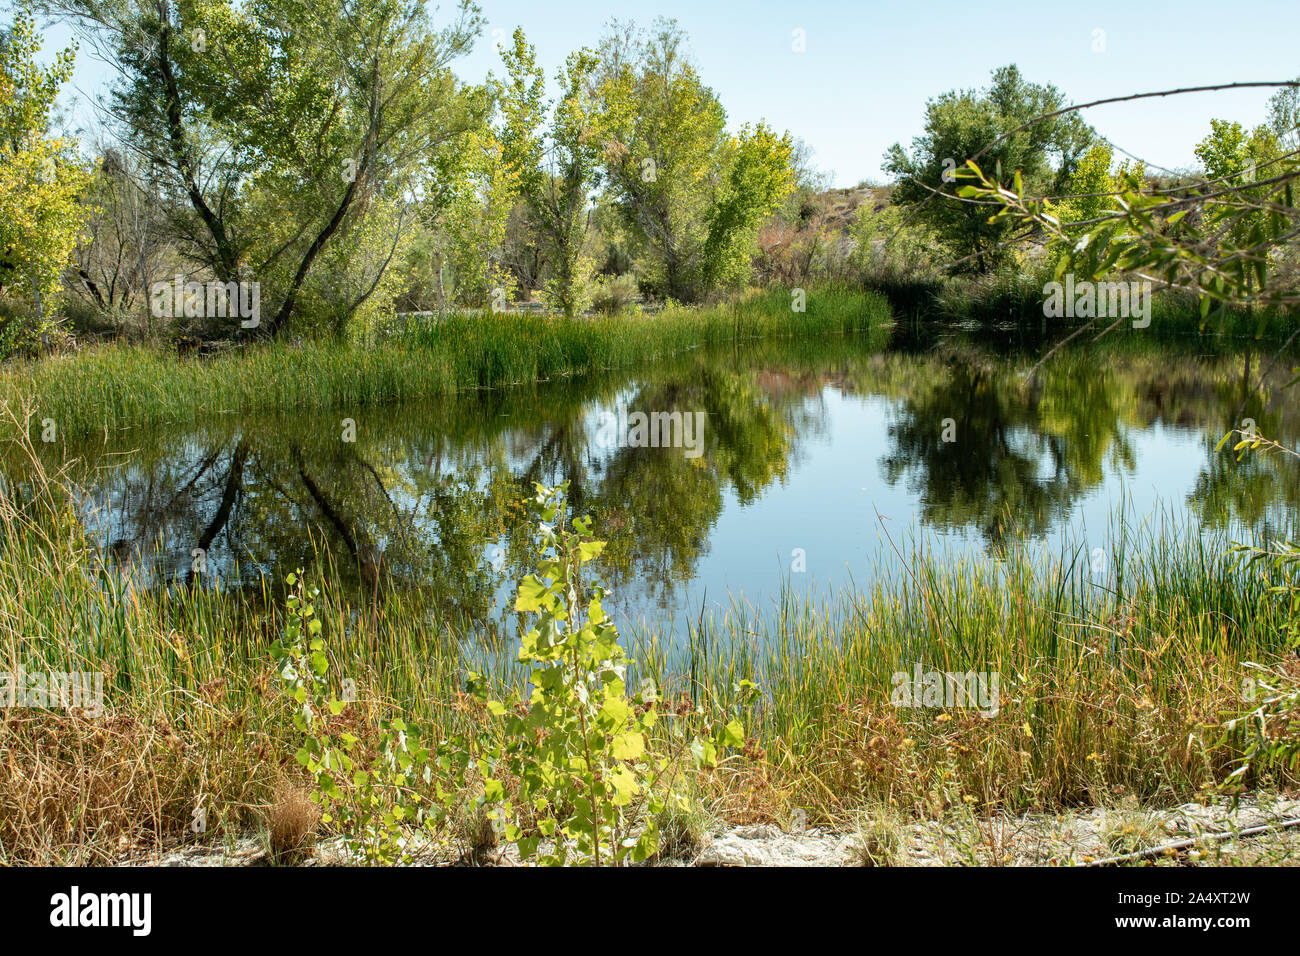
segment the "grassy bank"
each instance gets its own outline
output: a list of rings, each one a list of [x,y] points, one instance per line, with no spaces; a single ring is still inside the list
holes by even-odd
[[[1052,334],[1055,340],[1087,321],[1073,318],[1048,318],[1044,316],[1045,284],[1053,279],[1051,270],[1006,268],[984,275],[947,278],[902,278],[886,275],[864,277],[864,286],[886,297],[898,318],[916,322],[965,322],[980,325],[1005,325]],[[1156,291],[1151,295],[1149,325],[1134,332],[1154,341],[1176,340],[1191,335],[1223,335],[1230,339],[1272,341],[1279,343],[1294,329],[1294,318],[1281,309],[1212,311],[1208,317],[1202,318],[1197,297],[1180,292]],[[1115,319],[1098,319],[1087,339],[1111,326]],[[1119,330],[1131,329],[1131,322],[1121,322]]]
[[[792,312],[790,295],[783,291],[749,295],[733,303],[707,308],[672,307],[659,313],[571,320],[547,316],[500,314],[457,315],[413,326],[371,345],[319,342],[261,345],[207,360],[186,359],[155,349],[113,345],[9,367],[0,373],[0,401],[16,409],[34,400],[38,419],[51,418],[67,437],[135,427],[187,422],[220,413],[248,414],[267,409],[324,408],[357,409],[401,401],[436,398],[460,389],[507,386],[638,365],[690,350],[746,339],[825,336],[881,326],[891,320],[888,304],[877,294],[827,287],[810,291],[804,312]]]
[[[680,642],[652,632],[623,634],[639,675],[655,675],[671,702],[690,698],[704,716],[741,711],[749,740],[693,782],[711,812],[734,822],[788,821],[801,809],[810,823],[849,824],[862,811],[887,805],[904,816],[931,818],[952,811],[1053,810],[1123,797],[1165,804],[1192,799],[1224,783],[1250,742],[1252,728],[1224,729],[1224,720],[1248,708],[1241,695],[1250,662],[1264,662],[1300,677],[1283,655],[1293,607],[1268,590],[1283,581],[1269,565],[1242,566],[1216,542],[1173,526],[1141,532],[1119,528],[1108,552],[1115,573],[1099,587],[1084,556],[1014,548],[1007,560],[939,564],[917,545],[897,571],[866,592],[845,591],[823,602],[783,598],[774,617],[738,605]],[[59,475],[42,475],[34,457],[31,498],[0,497],[0,670],[90,671],[104,675],[105,715],[21,708],[0,710],[0,862],[105,862],[125,850],[186,840],[196,806],[208,810],[207,840],[274,825],[304,781],[293,756],[300,743],[268,647],[281,632],[278,581],[251,599],[212,591],[146,593],[118,572],[106,572],[84,538]],[[339,719],[365,740],[374,736],[379,718],[396,713],[438,729],[469,719],[461,692],[465,667],[486,671],[496,684],[520,686],[508,648],[428,622],[428,609],[416,593],[383,591],[373,604],[354,604],[328,569],[316,576],[324,592],[316,607],[334,672],[357,681],[358,702]],[[996,716],[969,709],[902,709],[891,704],[892,675],[917,666],[945,672],[997,672],[1002,680]],[[742,703],[738,686],[745,678],[759,685],[757,700]],[[1295,784],[1285,769],[1275,768],[1274,785]]]

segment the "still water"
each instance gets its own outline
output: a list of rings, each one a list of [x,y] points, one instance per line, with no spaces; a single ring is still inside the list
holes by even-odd
[[[504,623],[513,585],[531,566],[530,519],[521,505],[536,482],[569,482],[569,498],[609,543],[595,570],[614,590],[606,605],[620,620],[676,625],[735,599],[769,607],[783,588],[816,593],[892,573],[917,541],[933,552],[998,554],[1012,541],[1088,555],[1103,544],[1121,508],[1129,524],[1164,521],[1247,536],[1290,529],[1300,501],[1300,467],[1280,456],[1254,456],[1241,463],[1216,445],[1229,429],[1250,418],[1261,433],[1296,448],[1300,413],[1285,361],[1254,391],[1268,357],[1257,348],[1195,336],[1162,344],[1132,333],[1062,354],[1025,379],[1043,348],[1005,335],[947,330],[916,337],[903,331],[813,343],[772,342],[676,357],[654,367],[397,407],[318,410],[128,433],[104,443],[48,452],[76,455],[86,524],[108,560],[158,585],[196,579],[206,586],[246,587],[332,554],[345,578],[362,587],[409,588],[464,622]],[[662,429],[638,428],[640,412]]]

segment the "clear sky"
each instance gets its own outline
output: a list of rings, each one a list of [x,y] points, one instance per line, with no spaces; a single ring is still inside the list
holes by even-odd
[[[647,24],[657,16],[675,17],[690,36],[692,54],[704,80],[716,90],[733,125],[763,119],[804,139],[814,150],[814,166],[834,173],[837,186],[881,178],[882,152],[896,140],[906,144],[919,133],[925,100],[949,89],[985,86],[992,68],[1015,62],[1030,81],[1054,83],[1074,103],[1130,93],[1245,80],[1284,80],[1300,75],[1300,2],[1296,0],[1239,0],[1230,4],[1205,0],[1105,0],[1063,3],[1058,0],[923,0],[919,2],[820,0],[781,2],[774,0],[612,0],[480,0],[488,26],[475,51],[456,68],[465,79],[479,80],[499,65],[492,39],[507,39],[517,25],[523,26],[550,78],[569,50],[597,43],[611,17]],[[1209,115],[1254,125],[1265,118],[1268,89],[1190,95],[1094,108],[1083,114],[1100,132],[1122,148],[1162,167],[1192,166],[1194,145],[1207,133]],[[82,51],[75,83],[83,93],[101,86],[110,74]],[[49,29],[46,54],[68,39],[66,29]],[[794,51],[797,30],[803,31],[805,51]],[[88,119],[90,112],[79,108],[73,116]]]

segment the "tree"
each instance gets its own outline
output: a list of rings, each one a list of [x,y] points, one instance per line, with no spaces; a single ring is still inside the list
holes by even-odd
[[[1286,152],[1292,152],[1300,148],[1300,85],[1281,88],[1270,98],[1268,126],[1277,139],[1282,150]]]
[[[110,108],[125,141],[159,170],[176,208],[172,223],[181,253],[223,283],[247,278],[264,283],[272,308],[260,331],[275,336],[294,313],[304,283],[326,248],[383,203],[411,192],[446,153],[460,150],[464,133],[482,120],[475,110],[481,101],[452,75],[448,64],[468,50],[481,25],[476,6],[463,0],[449,25],[435,30],[421,4],[402,0],[261,0],[237,5],[229,0],[53,0],[53,5],[82,27],[121,75]]]
[[[169,246],[166,237],[165,211],[147,171],[135,155],[110,147],[101,149],[100,165],[83,202],[90,216],[68,271],[68,286],[102,313],[116,318],[128,315],[147,299],[150,282],[161,272]]]
[[[514,287],[501,258],[509,217],[519,192],[518,172],[506,159],[504,145],[497,131],[487,122],[466,134],[457,184],[449,202],[435,214],[433,221],[443,230],[447,261],[453,272],[455,299],[463,305],[481,308],[500,305]]]
[[[763,123],[753,127],[746,125],[727,144],[729,169],[709,217],[709,227],[704,246],[704,283],[709,289],[738,282],[746,278],[756,247],[756,235],[759,224],[793,191],[795,183],[792,167],[793,143],[788,133],[779,137]]]
[[[1094,131],[1073,113],[1035,123],[1024,129],[1017,128],[1062,106],[1064,96],[1053,86],[1026,82],[1014,64],[993,71],[991,85],[983,91],[951,91],[927,102],[924,134],[914,139],[910,153],[897,143],[886,152],[884,168],[896,179],[892,202],[913,209],[911,213],[931,228],[958,257],[971,260],[977,270],[984,273],[998,263],[1010,223],[1006,219],[990,223],[990,210],[982,204],[957,199],[955,173],[970,158],[983,151],[980,166],[1008,186],[1017,172],[1034,188],[1062,190],[1096,137]]]
[[[614,200],[639,247],[644,264],[642,282],[652,290],[681,301],[697,301],[720,283],[734,280],[741,274],[741,252],[751,247],[759,223],[794,186],[790,164],[793,146],[788,134],[778,137],[762,123],[733,137],[726,134],[726,114],[712,89],[705,86],[684,53],[685,37],[675,21],[659,19],[649,34],[616,23],[602,44],[598,83],[600,102],[599,133],[603,141],[605,174]]]
[[[76,47],[61,51],[47,68],[36,63],[42,45],[29,4],[25,3],[16,10],[13,28],[0,45],[0,287],[7,291],[16,286],[30,294],[33,321],[12,320],[4,329],[0,341],[0,355],[28,345],[47,329],[61,289],[61,275],[72,254],[89,210],[78,202],[89,185],[91,174],[78,157],[75,140],[49,135],[51,116],[59,90],[71,77]]]
[[[570,317],[582,310],[588,298],[593,262],[584,252],[587,230],[587,211],[591,193],[599,185],[600,144],[594,132],[597,105],[591,80],[599,64],[598,56],[586,47],[570,54],[555,77],[560,89],[559,99],[554,103],[549,126],[543,131],[543,73],[535,64],[535,51],[528,45],[521,30],[515,30],[513,49],[502,52],[510,80],[505,98],[507,151],[512,163],[520,170],[520,184],[542,237],[551,274],[546,291],[547,302]]]
[[[1261,128],[1248,136],[1239,124],[1213,121],[1211,134],[1196,150],[1206,169],[1205,176],[1174,189],[1153,189],[1130,177],[1123,183],[1113,212],[1105,214],[1084,236],[1073,240],[1046,197],[1036,197],[1018,176],[1009,189],[971,160],[959,173],[959,197],[998,209],[991,219],[994,224],[1020,223],[1061,242],[1065,252],[1055,265],[1058,278],[1068,269],[1080,280],[1093,281],[1126,274],[1139,276],[1151,286],[1197,295],[1203,319],[1214,309],[1222,316],[1229,307],[1293,310],[1300,301],[1300,266],[1292,251],[1299,221],[1293,188],[1300,177],[1300,161],[1279,149],[1273,131]],[[1259,382],[1300,333],[1297,327],[1268,364]],[[1185,90],[1135,94],[1121,99],[1164,97]],[[1094,325],[1100,317],[1093,317],[1066,339],[1072,339]],[[1046,354],[1031,374],[1066,343],[1062,342]],[[1030,125],[1048,120],[1041,116]]]
[[[1244,198],[1258,202],[1266,199],[1270,187],[1257,187],[1250,185],[1258,179],[1266,177],[1268,168],[1281,152],[1276,136],[1267,127],[1259,126],[1248,134],[1240,123],[1211,119],[1211,133],[1196,146],[1195,154],[1203,165],[1210,184],[1232,186]],[[1267,213],[1263,208],[1243,213],[1240,209],[1210,207],[1208,221],[1221,223],[1226,237],[1236,245],[1246,242],[1252,231],[1261,226]]]

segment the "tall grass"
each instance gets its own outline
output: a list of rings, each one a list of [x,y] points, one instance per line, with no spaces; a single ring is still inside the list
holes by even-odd
[[[1085,553],[1050,554],[1027,546],[1014,547],[1003,561],[966,557],[941,563],[920,545],[880,576],[869,591],[844,590],[822,600],[782,593],[774,615],[739,602],[692,634],[689,652],[642,636],[657,674],[682,673],[695,666],[701,692],[722,712],[740,705],[740,680],[756,682],[763,692],[745,719],[768,757],[757,776],[781,799],[830,821],[844,819],[855,808],[883,802],[922,815],[937,815],[956,803],[1018,811],[1103,803],[1120,795],[1164,803],[1188,800],[1221,783],[1241,756],[1245,742],[1241,733],[1224,734],[1222,721],[1249,708],[1242,697],[1247,661],[1278,661],[1285,653],[1289,603],[1269,591],[1281,582],[1274,569],[1242,566],[1229,557],[1224,540],[1176,523],[1151,529],[1117,526],[1107,550],[1121,565],[1108,581],[1094,579]],[[999,674],[1001,699],[995,717],[982,716],[977,709],[900,709],[891,703],[895,674],[911,675],[917,663],[926,671]]]
[[[0,402],[15,408],[34,401],[40,419],[50,418],[66,437],[115,431],[129,427],[185,423],[216,414],[249,414],[268,409],[354,408],[445,396],[459,389],[516,385],[647,363],[692,349],[752,338],[824,336],[880,327],[890,321],[889,307],[881,296],[830,286],[809,291],[805,312],[792,312],[790,295],[785,291],[750,294],[727,304],[706,308],[673,307],[655,314],[570,320],[547,315],[459,314],[424,321],[373,343],[310,342],[297,346],[280,343],[254,346],[208,360],[182,359],[156,349],[111,345],[12,366],[0,373]]]
[[[868,590],[847,589],[822,600],[783,593],[773,615],[736,602],[727,614],[702,619],[684,641],[654,629],[624,633],[638,673],[657,677],[671,706],[689,696],[710,715],[739,708],[752,739],[698,784],[730,820],[780,819],[799,806],[812,822],[846,822],[857,808],[887,803],[902,812],[937,816],[954,806],[1056,809],[1125,793],[1153,801],[1184,801],[1222,782],[1247,745],[1245,728],[1225,733],[1223,719],[1241,712],[1244,662],[1279,659],[1290,606],[1270,593],[1277,571],[1234,563],[1218,542],[1182,525],[1118,529],[1109,549],[1116,572],[1101,582],[1078,555],[1013,548],[1004,560],[965,559],[942,563],[918,543]],[[107,862],[126,849],[186,839],[196,806],[206,808],[211,835],[263,826],[273,795],[296,770],[290,705],[277,689],[268,646],[279,635],[279,584],[270,582],[257,594],[195,589],[145,592],[118,570],[105,568],[86,540],[62,476],[44,472],[32,447],[30,481],[0,494],[0,670],[98,671],[104,675],[106,712],[0,709],[0,862]],[[434,617],[419,592],[381,591],[371,600],[355,598],[326,560],[317,576],[324,593],[317,605],[334,671],[356,681],[358,704],[346,717],[363,740],[393,710],[435,729],[466,718],[460,691],[466,666],[486,673],[500,685],[522,686],[508,641],[493,642]],[[1001,680],[999,710],[990,718],[971,710],[900,709],[891,704],[892,675],[917,665],[938,670],[998,672]],[[758,684],[757,701],[744,700],[743,680]]]
[[[1053,278],[1050,267],[1034,264],[1027,267],[1005,266],[980,276],[966,275],[946,278],[898,277],[886,274],[866,277],[863,285],[885,296],[898,316],[911,321],[954,321],[986,326],[1013,326],[1028,332],[1051,333],[1056,337],[1083,324],[1087,319],[1044,317],[1045,284]],[[1185,293],[1163,290],[1152,293],[1150,326],[1132,330],[1127,321],[1109,334],[1132,332],[1134,336],[1153,341],[1168,341],[1194,335],[1220,335],[1239,340],[1283,341],[1293,327],[1293,318],[1280,309],[1230,309],[1201,318],[1198,298]],[[1095,321],[1092,336],[1111,326],[1113,319]]]

